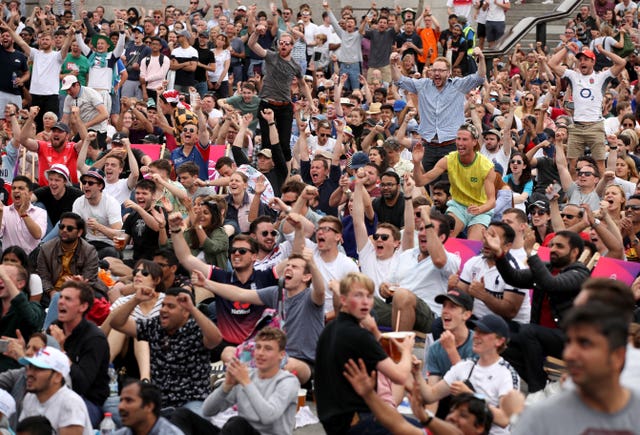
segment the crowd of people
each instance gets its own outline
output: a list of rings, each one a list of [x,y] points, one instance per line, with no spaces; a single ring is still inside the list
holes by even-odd
[[[509,0],[448,1],[448,26],[442,28],[430,9],[337,7],[324,0],[319,18],[308,4],[267,8],[197,0],[153,10],[115,9],[110,21],[101,5],[90,11],[82,0],[52,0],[27,14],[19,0],[0,6],[0,104],[2,155],[0,194],[0,335],[0,432],[87,434],[113,420],[119,434],[292,434],[300,391],[308,391],[326,433],[463,434],[634,432],[639,426],[639,383],[640,261],[639,106],[637,5],[631,1],[594,0],[568,22],[559,42],[517,48],[503,58],[485,59],[482,48],[495,46],[504,33]],[[549,380],[548,357],[560,359],[570,378],[561,384]],[[414,417],[403,417],[395,408],[408,396]],[[416,335],[426,338],[423,361],[415,357]],[[212,422],[230,407],[237,412],[223,424]],[[475,252],[462,256],[455,243]],[[590,276],[602,260],[599,277]],[[381,331],[397,331],[390,340]]]

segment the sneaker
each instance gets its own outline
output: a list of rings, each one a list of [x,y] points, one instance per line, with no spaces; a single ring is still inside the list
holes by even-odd
[[[541,3],[544,5],[546,5],[553,4],[553,0],[545,0]]]

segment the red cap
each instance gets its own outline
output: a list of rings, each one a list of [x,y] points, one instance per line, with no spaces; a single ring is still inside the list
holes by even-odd
[[[577,54],[576,53],[576,58],[578,58],[582,55],[587,57],[595,61],[596,59],[594,52],[589,49],[585,48],[583,48],[582,51]]]

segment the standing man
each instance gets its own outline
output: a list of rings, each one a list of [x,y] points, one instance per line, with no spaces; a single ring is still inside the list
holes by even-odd
[[[534,435],[541,434],[549,435],[573,433],[609,433],[630,434],[636,432],[640,424],[640,392],[626,388],[620,382],[620,375],[625,364],[629,327],[629,319],[618,310],[609,305],[594,301],[572,309],[564,320],[566,339],[563,357],[576,389],[565,390],[546,400],[527,408],[515,425],[513,435],[530,434]],[[573,417],[567,419],[567,414]]]
[[[198,54],[197,67],[195,71],[195,78],[196,84],[194,85],[201,98],[203,98],[207,91],[207,72],[214,72],[216,68],[215,57],[212,50],[208,47],[209,37],[209,32],[205,30],[199,32],[196,44],[193,45]],[[192,106],[195,102],[191,101]]]
[[[567,78],[573,90],[574,110],[573,118],[574,124],[569,127],[569,133],[567,153],[571,173],[575,177],[575,167],[577,158],[583,155],[586,147],[590,147],[593,158],[597,161],[599,174],[603,174],[605,170],[605,134],[602,104],[606,84],[620,74],[625,67],[626,60],[605,49],[599,44],[596,48],[599,53],[605,56],[613,62],[613,66],[606,70],[598,72],[594,71],[596,56],[592,50],[584,49],[579,52],[576,43],[562,44],[562,48],[548,60],[548,65],[554,73],[563,78]],[[578,70],[570,70],[564,63],[565,57],[570,51],[577,57]]]
[[[489,7],[487,11],[485,29],[486,27],[486,38],[489,48],[493,48],[498,40],[504,35],[505,29],[506,13],[510,8],[510,0],[488,0]]]
[[[443,57],[436,58],[432,67],[432,78],[413,79],[403,76],[400,69],[400,57],[398,53],[393,53],[390,58],[392,70],[392,77],[398,87],[418,95],[418,105],[420,120],[418,130],[425,148],[422,166],[425,171],[431,170],[440,159],[456,149],[456,133],[459,127],[464,124],[464,105],[467,93],[484,83],[486,74],[485,60],[481,50],[477,47],[473,52],[478,58],[478,71],[463,78],[450,79],[451,69],[450,61]]]
[[[347,74],[348,78],[345,84],[345,89],[350,90],[360,89],[359,76],[361,73],[361,63],[363,59],[361,46],[363,35],[358,31],[356,18],[350,15],[344,18],[345,22],[344,28],[340,26],[338,21],[333,13],[327,0],[323,0],[323,7],[329,14],[332,27],[341,40],[341,48],[338,53],[338,57],[340,74]]]
[[[98,133],[98,140],[101,148],[104,149],[106,145],[107,122],[109,114],[100,93],[90,87],[82,86],[75,75],[69,74],[62,81],[61,90],[67,91],[67,95],[64,101],[63,110],[62,123],[69,124],[72,108],[77,106],[80,119],[83,122],[86,129],[92,129]]]
[[[274,111],[274,122],[278,131],[278,135],[285,160],[289,164],[291,157],[290,141],[291,137],[291,126],[293,122],[293,106],[291,100],[291,88],[293,79],[297,80],[298,86],[309,103],[311,112],[317,111],[309,89],[305,81],[299,66],[291,57],[294,40],[289,33],[281,33],[278,42],[278,51],[266,50],[258,44],[259,30],[265,28],[264,24],[258,24],[255,31],[251,35],[247,43],[250,49],[259,56],[265,58],[265,68],[270,73],[265,75],[260,93],[261,102],[259,108],[260,112],[268,108]],[[269,124],[263,117],[259,118],[261,132],[269,132]],[[271,148],[272,146],[268,135],[262,135],[262,148]]]
[[[178,47],[174,48],[171,53],[170,69],[175,71],[175,82],[174,89],[185,94],[189,92],[189,87],[196,86],[195,73],[198,62],[198,51],[189,44],[190,33],[186,30],[178,31]]]
[[[169,59],[161,53],[162,47],[162,40],[156,36],[152,36],[150,46],[151,52],[148,56],[141,60],[140,71],[140,80],[143,100],[148,102],[149,98],[155,102],[157,99],[157,90],[165,79],[170,68],[170,63]]]
[[[29,253],[35,249],[46,232],[47,224],[47,215],[46,211],[31,204],[31,180],[27,177],[23,175],[19,175],[13,178],[11,195],[14,203],[9,207],[5,207],[0,201],[0,236],[4,248],[15,245],[19,246]]]
[[[22,108],[22,90],[25,83],[29,80],[30,76],[29,69],[27,65],[27,57],[20,51],[14,49],[14,41],[10,32],[6,29],[1,30],[0,65],[4,66],[0,71],[0,114],[4,114],[4,110],[6,103],[14,103],[18,108]]]
[[[133,39],[126,47],[124,52],[127,74],[127,79],[122,86],[122,96],[127,97],[133,97],[139,100],[142,96],[142,92],[140,84],[140,73],[142,60],[151,54],[151,48],[142,42],[144,31],[142,27],[137,26],[132,29]]]
[[[237,405],[238,416],[230,419],[222,428],[221,434],[261,433],[266,434],[291,434],[295,426],[296,401],[299,384],[294,375],[280,367],[286,355],[285,348],[287,338],[282,330],[266,326],[256,335],[254,356],[256,369],[251,371],[235,357],[228,365],[224,383],[207,398],[203,406],[203,415],[211,417],[231,406]]]
[[[67,37],[60,51],[54,51],[53,38],[50,32],[41,32],[38,38],[38,49],[31,47],[3,21],[0,21],[0,27],[8,32],[17,45],[33,64],[33,70],[31,74],[31,82],[29,91],[32,97],[31,105],[42,108],[36,119],[37,131],[43,130],[42,118],[45,113],[50,111],[59,115],[59,75],[63,60],[66,56],[72,39]],[[73,25],[69,30],[70,34],[73,30]]]
[[[107,372],[109,364],[109,348],[106,337],[98,326],[86,319],[86,315],[90,310],[94,300],[94,291],[88,283],[80,281],[69,280],[62,285],[58,307],[58,321],[50,326],[49,333],[57,340],[70,362],[70,374],[73,390],[83,398],[93,425],[97,426],[102,418],[102,406],[109,394],[109,377]]]
[[[429,148],[428,143],[426,148],[421,144],[417,144],[413,151],[414,171],[413,175],[417,186],[428,184],[447,171],[451,182],[451,195],[452,199],[446,213],[455,219],[455,225],[452,236],[455,237],[466,228],[467,238],[473,240],[482,240],[482,232],[490,223],[496,201],[496,197],[494,181],[496,176],[493,163],[479,153],[479,135],[476,127],[471,124],[464,124],[459,128],[455,143],[456,151],[450,153],[439,160],[433,169],[425,173],[420,163]]]
[[[376,69],[380,70],[383,82],[388,83],[391,81],[391,68],[389,62],[395,39],[401,25],[399,19],[394,27],[389,27],[388,22],[388,17],[384,16],[380,16],[377,21],[377,29],[370,28],[372,23],[371,19],[368,15],[365,20],[363,20],[359,29],[364,38],[369,39],[371,48],[368,62],[367,81],[372,80],[372,72]]]

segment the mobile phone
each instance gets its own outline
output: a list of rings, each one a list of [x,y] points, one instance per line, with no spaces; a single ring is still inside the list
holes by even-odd
[[[9,340],[0,340],[0,352],[4,353],[5,352],[8,350]]]

